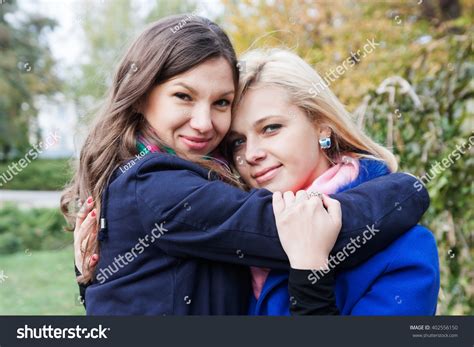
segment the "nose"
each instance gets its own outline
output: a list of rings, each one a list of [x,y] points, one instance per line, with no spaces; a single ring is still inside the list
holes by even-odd
[[[202,106],[194,109],[191,117],[190,124],[192,128],[200,133],[206,133],[212,130],[213,126],[210,107]]]
[[[257,164],[261,161],[266,158],[266,151],[259,145],[257,141],[253,141],[249,139],[247,139],[245,156],[247,163],[252,164]]]

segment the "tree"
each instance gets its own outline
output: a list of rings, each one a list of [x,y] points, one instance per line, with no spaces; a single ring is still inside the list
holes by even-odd
[[[35,126],[38,112],[34,104],[34,97],[38,95],[48,95],[59,89],[60,82],[53,71],[55,63],[48,46],[44,39],[44,33],[55,28],[56,21],[40,16],[31,16],[21,20],[14,13],[19,9],[15,0],[0,3],[0,144],[0,160],[4,161],[23,152],[30,144],[30,135],[34,135],[31,140],[36,143],[40,138],[39,128]]]
[[[146,24],[168,15],[191,11],[196,8],[195,4],[185,1],[157,1],[145,11],[131,1],[125,0],[118,0],[114,1],[105,1],[101,3],[90,1],[82,2],[77,10],[79,20],[85,36],[85,49],[79,69],[79,74],[70,80],[69,89],[71,96],[75,101],[80,113],[83,117],[86,122],[93,116],[93,112],[100,101],[104,96],[108,87],[112,81],[114,70],[130,42],[142,31]]]

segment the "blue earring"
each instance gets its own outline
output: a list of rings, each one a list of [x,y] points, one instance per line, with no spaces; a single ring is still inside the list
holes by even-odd
[[[319,139],[319,143],[322,149],[329,149],[331,146],[331,139],[330,137],[327,137]]]

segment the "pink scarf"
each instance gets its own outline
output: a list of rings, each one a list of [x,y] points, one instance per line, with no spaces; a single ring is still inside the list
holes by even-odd
[[[308,192],[319,192],[325,194],[332,194],[338,191],[339,188],[355,180],[359,173],[359,162],[358,160],[348,156],[342,156],[338,164],[335,165],[326,171],[320,176],[316,178],[310,186],[304,189]],[[262,289],[270,270],[266,268],[250,267],[251,271],[253,292],[257,301],[261,293]]]

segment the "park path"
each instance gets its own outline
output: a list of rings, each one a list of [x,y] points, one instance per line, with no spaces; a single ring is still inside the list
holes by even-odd
[[[59,208],[59,204],[61,192],[59,191],[35,191],[13,190],[0,190],[0,205],[1,205],[7,202],[12,202],[17,204],[21,207],[29,208],[34,207]]]

